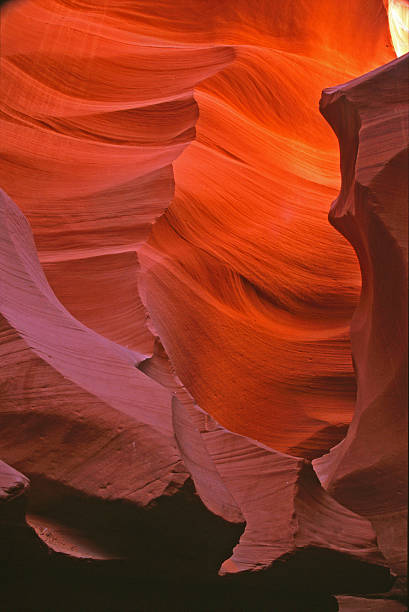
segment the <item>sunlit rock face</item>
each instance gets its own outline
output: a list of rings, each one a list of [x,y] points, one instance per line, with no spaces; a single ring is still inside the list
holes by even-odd
[[[139,262],[133,253],[147,238],[152,224],[170,204],[174,190],[171,163],[192,139],[199,110],[196,140],[175,165],[176,195],[169,212],[156,224],[148,245],[140,254],[142,266],[141,288],[149,315],[181,379],[202,407],[230,428],[297,455],[314,458],[342,439],[352,414],[355,391],[348,336],[348,323],[359,294],[360,274],[352,248],[327,224],[327,208],[339,185],[337,141],[318,114],[317,101],[322,87],[349,79],[391,59],[387,15],[381,1],[334,3],[323,8],[321,3],[265,3],[254,8],[250,3],[198,3],[187,13],[182,3],[110,5],[34,0],[8,5],[2,19],[3,138],[1,184],[25,214],[32,225],[39,254],[54,291],[75,316],[107,337],[148,355],[154,343],[135,285]]]
[[[388,13],[389,22],[391,37],[396,53],[398,57],[403,55],[409,51],[409,4],[408,0],[384,0]]]
[[[349,321],[359,293],[360,277],[356,259],[348,244],[333,232],[327,222],[328,204],[335,196],[339,185],[338,148],[333,135],[318,115],[317,102],[323,87],[350,79],[391,59],[394,55],[388,37],[387,15],[380,2],[321,3],[317,2],[257,3],[257,13],[248,2],[230,4],[225,18],[216,7],[207,10],[215,24],[214,41],[234,44],[236,59],[226,69],[197,88],[195,96],[200,110],[196,140],[175,164],[176,196],[168,213],[155,225],[147,247],[141,250],[145,303],[179,375],[201,406],[231,429],[250,435],[286,452],[313,458],[342,438],[352,413],[355,392],[348,336]],[[194,35],[205,36],[200,20]]]
[[[2,113],[1,118],[2,146],[1,185],[27,216],[33,228],[38,251],[56,293],[78,317],[111,339],[148,354],[153,350],[153,339],[147,328],[135,285],[138,266],[135,250],[148,237],[152,223],[169,205],[174,193],[172,162],[194,137],[198,111],[192,87],[228,64],[233,58],[232,48],[211,44],[183,46],[170,39],[166,28],[154,36],[144,24],[137,9],[123,11],[119,2],[108,8],[95,1],[86,8],[80,2],[36,1],[9,3],[2,14]],[[106,299],[101,296],[101,287],[105,284]],[[112,296],[116,296],[116,305],[112,304]]]
[[[407,167],[407,90],[403,75],[408,57],[388,63],[403,52],[407,2],[373,0],[256,2],[245,0],[178,2],[70,0],[15,0],[2,7],[0,215],[0,351],[4,367],[0,373],[0,458],[12,466],[0,464],[0,495],[17,484],[25,501],[30,481],[28,520],[41,540],[25,524],[21,503],[17,508],[17,526],[29,534],[35,550],[70,567],[98,569],[119,579],[125,567],[145,587],[149,597],[169,574],[194,590],[194,605],[206,582],[219,594],[205,609],[225,610],[219,597],[236,597],[233,609],[263,609],[253,597],[286,588],[277,608],[280,612],[337,610],[333,593],[377,593],[390,587],[389,568],[402,574],[406,423],[402,403],[407,346],[403,321],[407,256],[403,249]],[[168,609],[196,609],[187,595],[178,600],[172,585]],[[14,508],[14,496],[6,495],[0,510]],[[352,610],[361,602],[344,598],[339,604]],[[320,108],[337,135],[319,114],[321,90],[327,88]],[[25,557],[16,540],[11,550]]]

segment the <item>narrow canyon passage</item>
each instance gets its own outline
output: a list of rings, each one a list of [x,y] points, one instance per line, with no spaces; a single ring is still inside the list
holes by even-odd
[[[66,579],[85,586],[85,610],[179,610],[252,612],[271,604],[277,612],[329,612],[333,610],[402,610],[405,563],[407,413],[405,408],[407,348],[407,235],[408,51],[409,7],[406,0],[213,1],[87,0],[18,0],[5,3],[1,12],[0,185],[0,559],[8,565],[11,579],[54,576],[55,584],[45,596],[31,584],[21,596],[35,591],[45,610],[55,610],[55,596]],[[112,580],[118,589],[112,600],[102,594]],[[61,609],[76,609],[74,592]],[[92,604],[93,590],[102,587],[97,603]]]

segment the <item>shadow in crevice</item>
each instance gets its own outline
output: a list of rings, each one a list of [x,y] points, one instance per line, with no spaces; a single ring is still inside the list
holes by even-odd
[[[216,576],[221,563],[230,555],[244,529],[244,524],[230,524],[207,510],[196,493],[192,480],[188,479],[177,493],[165,495],[147,507],[142,507],[125,499],[107,500],[89,496],[70,487],[30,474],[31,486],[27,513],[28,522],[34,526],[42,539],[56,550],[81,558],[120,559],[131,561],[134,569],[143,574],[165,574],[187,576]]]
[[[20,567],[13,570],[14,575],[10,577],[10,567],[7,573],[8,588],[0,593],[0,603],[7,612],[37,611],[46,612],[67,611],[96,612],[280,612],[334,612],[339,609],[335,597],[323,593],[278,591],[237,586],[200,579],[185,580],[162,574],[147,579],[130,565],[112,564],[72,566],[61,564],[28,571]]]

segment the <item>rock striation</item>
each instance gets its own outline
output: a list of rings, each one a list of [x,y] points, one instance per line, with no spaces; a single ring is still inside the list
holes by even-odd
[[[390,585],[389,573],[379,552],[369,523],[338,504],[323,490],[308,461],[281,454],[237,434],[225,430],[193,404],[187,392],[176,382],[158,341],[155,356],[136,365],[141,357],[96,334],[74,319],[55,298],[40,268],[28,223],[4,192],[1,198],[2,226],[0,256],[1,281],[2,347],[4,363],[0,419],[5,436],[1,441],[1,455],[31,476],[38,498],[31,521],[41,536],[46,532],[51,549],[61,554],[98,560],[131,559],[144,565],[148,576],[172,561],[175,574],[219,575],[265,575],[264,579],[282,587],[285,575],[300,588],[306,589],[320,566],[326,565],[321,581],[326,592],[385,589]],[[128,546],[121,550],[121,530],[97,536],[115,514],[128,528]],[[75,526],[75,517],[82,509],[89,521]],[[145,545],[135,551],[135,536]],[[172,520],[172,532],[165,536],[168,520]],[[162,550],[161,559],[155,559],[159,544]],[[145,374],[141,369],[161,381],[161,385]],[[194,557],[187,566],[185,555]]]
[[[101,589],[90,609],[252,609],[275,608],[281,612],[336,611],[334,594],[349,593],[357,597],[338,596],[340,609],[392,609],[405,572],[407,335],[408,55],[392,62],[385,0],[347,0],[325,6],[318,0],[250,3],[246,0],[196,1],[188,11],[184,2],[21,0],[2,9],[0,186],[0,393],[0,466],[0,553],[17,581],[41,567],[40,586],[52,575]],[[327,205],[339,190],[337,139],[319,115],[316,102],[324,84],[346,82],[323,92],[320,109],[340,140],[342,184],[329,216],[338,233],[327,224]],[[64,603],[40,593],[41,609],[79,608],[68,595]],[[362,293],[351,328],[354,377],[348,329],[361,284],[355,249],[362,272]],[[120,587],[110,603],[102,586],[118,580]],[[387,602],[380,593],[391,587],[391,568],[399,577]],[[126,602],[130,581],[140,591]]]
[[[407,464],[407,308],[408,254],[407,247],[409,104],[409,54],[344,85],[325,90],[319,106],[340,140],[342,184],[339,196],[332,205],[329,217],[331,222],[353,245],[360,263],[362,275],[362,291],[360,301],[351,324],[352,351],[357,378],[358,390],[355,414],[346,438],[328,454],[316,461],[316,469],[329,492],[341,503],[371,520],[378,535],[379,544],[395,573],[404,574],[406,570],[407,486],[408,479]]]
[[[1,163],[0,185],[26,215],[32,227],[40,259],[54,291],[73,315],[103,335],[132,349],[150,354],[153,346],[136,286],[138,263],[135,251],[148,237],[152,224],[168,207],[174,195],[173,161],[194,138],[198,109],[192,91],[199,81],[210,76],[232,61],[234,52],[229,46],[178,44],[164,24],[162,31],[150,32],[148,24],[143,25],[145,8],[122,11],[116,1],[109,7],[97,0],[87,4],[57,0],[24,0],[5,4],[1,19],[1,58],[2,90],[0,96]]]
[[[311,459],[319,456],[342,439],[352,417],[356,391],[349,340],[350,319],[359,297],[360,283],[359,267],[352,249],[327,223],[328,206],[339,190],[338,142],[318,113],[317,103],[324,87],[352,79],[394,58],[389,36],[387,16],[382,1],[352,1],[324,4],[320,0],[257,3],[237,0],[222,3],[205,2],[206,16],[193,25],[177,6],[161,13],[164,21],[172,18],[173,35],[184,40],[206,40],[206,26],[216,41],[234,46],[235,59],[216,75],[198,85],[194,94],[200,108],[195,140],[175,162],[175,197],[167,213],[154,225],[147,245],[139,251],[144,301],[163,344],[179,376],[199,405],[229,430],[248,435],[280,451]],[[160,27],[150,11],[152,26]]]
[[[170,392],[137,369],[138,355],[100,336],[74,319],[54,296],[41,269],[29,226],[23,215],[3,192],[0,201],[1,229],[0,239],[1,385],[0,424],[1,428],[0,453],[6,460],[29,476],[33,486],[31,509],[35,516],[33,524],[55,529],[55,521],[66,524],[65,537],[71,540],[76,535],[68,529],[73,520],[79,531],[92,532],[99,543],[98,558],[137,556],[145,565],[147,558],[162,565],[169,561],[166,555],[156,556],[161,537],[166,542],[174,563],[172,548],[178,540],[181,557],[185,546],[196,551],[203,546],[210,551],[195,555],[199,564],[217,566],[233,545],[242,526],[226,524],[207,511],[195,494],[190,477],[183,464],[173,435]],[[213,542],[210,547],[196,523],[206,524],[206,515],[216,531],[221,548]],[[69,548],[79,557],[93,556],[95,548],[79,542]],[[172,518],[174,532],[169,532],[165,523]],[[134,542],[138,538],[146,543],[142,551]],[[63,551],[68,552],[63,535],[55,540],[62,541]],[[130,524],[135,530],[133,539],[126,531]],[[122,529],[115,527],[115,521],[123,521]]]
[[[350,246],[327,225],[327,207],[339,188],[337,141],[317,111],[317,99],[327,83],[346,81],[392,59],[387,16],[382,0],[347,0],[341,5],[333,2],[323,11],[321,0],[258,3],[257,9],[247,0],[195,1],[187,12],[185,2],[142,0],[132,3],[69,0],[22,0],[5,5],[2,16],[1,168],[0,184],[27,217],[32,227],[41,262],[55,294],[77,319],[110,339],[149,356],[153,342],[134,281],[140,269],[150,319],[182,381],[201,407],[229,429],[256,439],[286,453],[313,459],[341,440],[352,417],[355,392],[348,333],[350,317],[358,299],[360,281],[358,264]],[[140,251],[154,224],[148,247]]]
[[[209,508],[231,520],[239,509],[246,521],[246,528],[231,556],[220,568],[220,576],[261,584],[277,584],[307,588],[319,571],[323,590],[357,592],[368,580],[367,589],[374,575],[367,564],[378,564],[378,584],[389,585],[381,568],[383,561],[378,551],[370,524],[334,501],[322,488],[309,462],[279,453],[254,441],[226,430],[197,407],[183,404],[175,398],[173,402],[173,416],[176,437],[185,463],[193,477],[198,493]],[[219,493],[222,483],[228,495]]]

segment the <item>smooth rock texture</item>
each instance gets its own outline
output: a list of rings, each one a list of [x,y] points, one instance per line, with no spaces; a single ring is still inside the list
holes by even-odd
[[[209,513],[196,495],[189,474],[183,464],[173,435],[170,392],[139,371],[136,366],[141,356],[100,336],[74,319],[54,296],[41,269],[27,221],[10,199],[2,192],[0,202],[1,228],[0,241],[1,377],[0,450],[3,457],[30,477],[33,487],[30,511],[35,513],[31,522],[42,536],[44,531],[51,532],[55,550],[80,557],[103,559],[134,556],[146,565],[150,573],[156,565],[162,567],[168,563],[170,554],[177,571],[216,571],[223,559],[231,550],[242,530],[237,520],[233,526]],[[181,559],[194,550],[199,566],[187,566]],[[207,529],[214,529],[216,541],[209,545],[205,535]],[[173,532],[165,526],[172,518]],[[158,558],[158,545],[166,550]]]
[[[134,250],[148,237],[152,223],[169,205],[174,193],[172,162],[194,138],[198,111],[192,87],[233,60],[233,50],[227,46],[175,44],[165,30],[152,35],[143,27],[143,5],[123,12],[118,1],[109,6],[96,0],[85,6],[80,3],[55,0],[24,0],[10,3],[1,11],[1,59],[2,89],[0,99],[1,156],[0,185],[26,215],[32,227],[40,259],[54,291],[74,316],[108,338],[141,352],[152,352],[152,340],[135,287],[138,265]]]
[[[327,209],[339,186],[337,141],[319,115],[316,104],[323,87],[352,78],[393,58],[386,11],[381,0],[350,0],[323,4],[319,0],[251,3],[246,0],[198,1],[187,10],[184,2],[101,3],[54,0],[25,0],[7,5],[2,16],[2,129],[0,183],[31,222],[39,255],[55,293],[76,317],[111,339],[145,353],[152,342],[137,299],[129,306],[129,278],[138,272],[137,258],[131,255],[148,236],[152,224],[170,204],[174,193],[172,163],[193,139],[198,112],[197,138],[175,165],[176,191],[170,211],[157,224],[141,260],[145,301],[154,326],[181,380],[200,405],[227,427],[297,456],[317,457],[341,440],[352,417],[355,390],[348,335],[349,321],[359,294],[359,271],[353,251],[327,224]],[[119,307],[102,304],[95,284],[110,285]]]
[[[327,224],[328,205],[339,189],[338,153],[336,140],[318,113],[317,104],[323,87],[351,79],[394,58],[383,1],[318,1],[252,2],[236,0],[220,4],[206,1],[204,15],[193,24],[180,5],[165,3],[160,26],[150,9],[150,26],[157,29],[171,20],[173,36],[189,41],[193,30],[196,40],[206,40],[206,27],[218,42],[233,44],[236,58],[228,67],[196,87],[199,116],[196,139],[175,163],[176,196],[165,216],[155,224],[148,243],[140,251],[144,301],[163,344],[179,376],[199,405],[229,429],[247,435],[283,452],[310,458],[317,457],[343,438],[353,413],[355,386],[350,355],[349,322],[358,299],[360,284],[359,270],[353,250]]]
[[[389,583],[387,574],[382,568],[384,560],[377,550],[375,538],[370,523],[339,505],[322,488],[309,462],[279,453],[245,437],[227,431],[208,415],[193,405],[182,404],[175,397],[173,401],[173,417],[176,437],[185,463],[192,476],[199,494],[207,506],[228,520],[233,520],[240,511],[246,520],[246,528],[231,557],[224,562],[219,572],[221,576],[233,576],[241,580],[258,580],[267,584],[284,584],[298,588],[308,586],[319,571],[322,590],[330,592],[356,592],[360,589],[387,588]]]
[[[43,268],[51,287],[58,298],[74,317],[98,333],[117,343],[132,349],[147,356],[152,354],[154,338],[147,325],[148,316],[139,298],[137,283],[138,262],[136,253],[128,252],[115,255],[105,255],[97,257],[44,263]]]
[[[142,561],[134,536],[143,542],[144,569],[148,576],[172,559],[175,574],[203,573],[240,576],[253,573],[283,588],[283,582],[306,589],[317,571],[321,571],[321,587],[326,592],[362,592],[386,589],[390,583],[388,571],[378,550],[370,523],[340,506],[323,490],[308,461],[287,456],[220,427],[209,415],[198,409],[176,378],[158,339],[154,356],[138,363],[138,355],[125,350],[77,322],[55,298],[39,266],[30,230],[22,214],[4,193],[1,199],[2,227],[0,257],[4,357],[6,361],[1,418],[6,436],[2,441],[2,454],[31,474],[36,489],[29,520],[53,551],[72,557],[104,561],[126,558]],[[121,529],[111,527],[116,520],[127,530],[128,546],[124,545]],[[172,532],[165,537],[164,528],[172,518]],[[124,412],[126,420],[120,424],[116,412]],[[189,566],[184,562],[185,555],[195,555]],[[167,412],[172,390],[174,394],[171,413]],[[161,382],[163,386],[147,377],[140,368]],[[162,559],[155,560],[160,540]],[[114,375],[122,382],[120,387],[109,377]],[[244,522],[247,526],[239,541]],[[108,436],[101,446],[102,435]],[[66,405],[69,400],[76,410]],[[132,436],[132,447],[127,441]]]
[[[408,353],[407,318],[408,247],[407,238],[408,216],[409,54],[344,85],[324,91],[320,106],[323,114],[332,126],[340,141],[342,179],[341,191],[330,210],[330,222],[353,244],[358,256],[362,273],[362,295],[351,325],[352,352],[356,370],[358,391],[355,414],[346,438],[327,455],[317,461],[316,466],[321,480],[333,496],[343,504],[371,520],[378,535],[379,544],[392,569],[400,575],[406,572],[407,544],[407,357]]]
[[[340,604],[356,606],[370,592],[376,598],[391,585],[389,566],[401,576],[388,597],[401,596],[407,475],[404,453],[407,417],[402,404],[406,392],[407,332],[403,319],[407,300],[407,253],[404,249],[407,193],[408,56],[387,64],[401,50],[402,32],[393,29],[395,6],[407,6],[406,0],[295,1],[199,0],[190,6],[178,1],[19,0],[2,9],[0,128],[0,312],[0,456],[15,468],[0,465],[0,510],[8,509],[13,524],[5,550],[16,585],[29,575],[38,551],[48,559],[34,569],[37,588],[57,577],[57,587],[35,597],[38,610],[79,609],[70,592],[73,584],[88,591],[81,605],[99,611],[116,609],[247,610],[322,612],[336,609],[335,593],[357,594],[356,600],[340,598]],[[320,107],[340,141],[342,186],[329,218],[347,241],[327,223],[328,205],[339,189],[337,139],[317,109],[322,87],[346,81],[325,91]],[[359,263],[363,280],[361,300],[351,326],[358,395],[351,357],[349,326],[361,286]],[[31,533],[35,553],[25,547],[25,534]],[[106,589],[114,582],[117,592],[106,598]],[[321,484],[309,460],[315,461]]]
[[[377,549],[373,531],[369,523],[335,502],[322,488],[309,462],[279,453],[255,441],[224,429],[209,415],[200,409],[178,379],[158,338],[156,339],[154,356],[139,364],[139,368],[173,392],[173,422],[176,438],[185,464],[193,478],[198,493],[208,509],[230,521],[246,521],[245,530],[231,557],[224,562],[220,570],[222,576],[236,576],[240,583],[255,579],[270,585],[291,583],[290,587],[304,588],[314,581],[314,573],[320,571],[321,588],[335,592],[346,590],[362,589],[366,578],[369,590],[389,583],[381,568],[374,572],[365,563],[382,565],[386,563]]]

